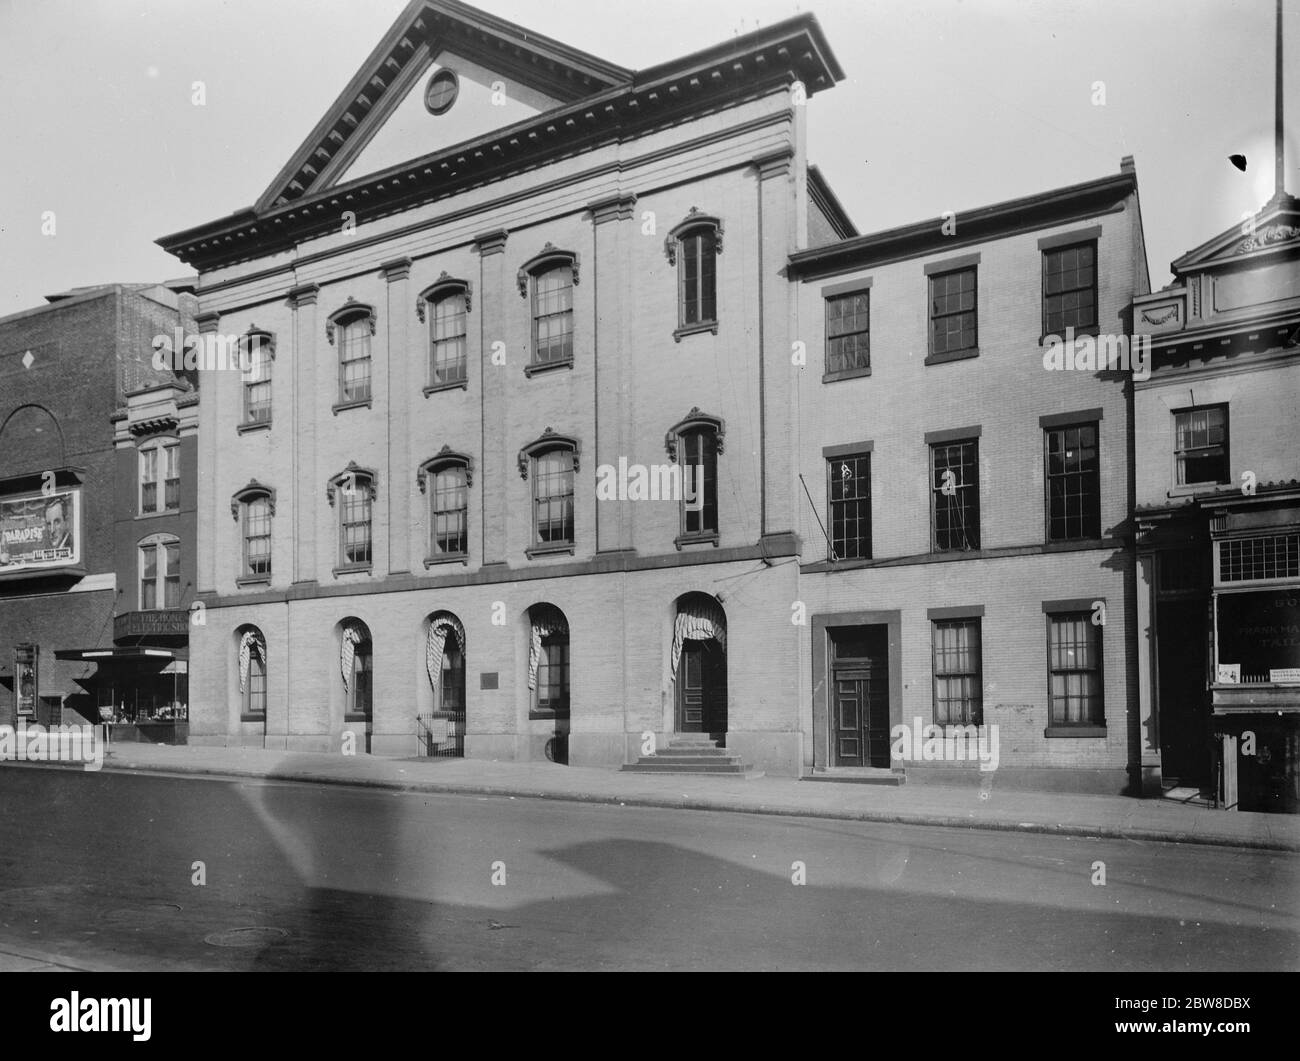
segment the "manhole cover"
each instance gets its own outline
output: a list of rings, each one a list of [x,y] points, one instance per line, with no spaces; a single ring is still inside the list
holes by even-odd
[[[245,927],[231,929],[213,933],[205,937],[205,944],[221,947],[244,948],[263,946],[281,941],[289,935],[286,931],[271,927]]]

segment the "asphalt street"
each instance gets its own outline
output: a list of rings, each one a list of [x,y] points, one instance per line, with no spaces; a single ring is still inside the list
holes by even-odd
[[[475,796],[409,793],[296,783],[100,773],[4,764],[0,774],[0,953],[0,968],[21,968],[34,954],[53,965],[140,970],[835,969],[892,970],[1300,970],[1300,858],[1286,854],[1184,845]]]

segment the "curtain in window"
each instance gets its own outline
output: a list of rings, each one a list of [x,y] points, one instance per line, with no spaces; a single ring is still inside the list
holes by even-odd
[[[671,672],[674,679],[677,673],[684,641],[716,639],[725,649],[726,635],[726,620],[721,608],[715,603],[704,600],[692,600],[679,605],[675,624],[671,663]]]
[[[449,634],[454,637],[463,657],[465,653],[465,631],[460,621],[453,616],[446,615],[437,617],[430,625],[426,645],[426,668],[432,686],[436,693],[440,688],[441,675],[445,644]]]
[[[365,633],[355,625],[349,625],[342,630],[341,668],[345,692],[349,691],[353,670],[356,648],[359,644],[367,639]]]
[[[264,638],[260,632],[255,630],[248,630],[242,635],[239,648],[239,688],[241,693],[246,690],[250,668],[251,656],[255,653],[264,666],[266,662],[266,652]]]
[[[568,636],[568,624],[564,616],[557,612],[543,612],[532,617],[529,664],[528,683],[529,690],[535,690],[538,668],[541,657],[543,638],[554,635]]]

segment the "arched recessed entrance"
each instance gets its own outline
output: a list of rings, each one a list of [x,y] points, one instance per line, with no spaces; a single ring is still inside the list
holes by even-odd
[[[676,732],[709,734],[718,738],[726,734],[728,722],[726,627],[725,613],[715,597],[701,593],[691,593],[678,598],[675,607],[671,668],[673,676]]]
[[[433,695],[433,711],[417,716],[417,735],[420,755],[438,758],[463,756],[466,719],[466,644],[464,628],[458,617],[449,612],[439,611],[429,617],[426,635],[425,659],[426,671]]]

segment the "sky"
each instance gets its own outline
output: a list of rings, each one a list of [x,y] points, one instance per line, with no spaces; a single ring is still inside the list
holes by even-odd
[[[1274,0],[587,0],[480,0],[491,13],[635,70],[669,60],[803,11],[816,14],[847,79],[809,101],[809,150],[862,233],[871,232],[1117,173],[1123,155],[1135,156],[1153,288],[1169,282],[1168,263],[1256,210],[1273,192]],[[43,304],[44,296],[76,286],[110,282],[148,282],[192,275],[192,270],[154,245],[156,239],[251,206],[316,123],[405,5],[404,0],[0,0],[0,97],[6,108],[0,147],[0,316]],[[1287,189],[1300,195],[1300,1],[1286,0]],[[1248,159],[1244,174],[1227,160],[1238,152]],[[204,82],[204,105],[193,103],[195,81]]]

